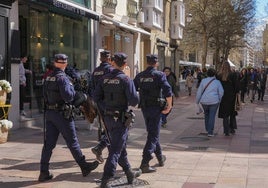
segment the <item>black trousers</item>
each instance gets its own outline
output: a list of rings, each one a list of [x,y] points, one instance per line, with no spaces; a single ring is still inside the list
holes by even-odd
[[[26,86],[20,85],[20,109],[21,111],[24,110],[24,104],[26,92]]]

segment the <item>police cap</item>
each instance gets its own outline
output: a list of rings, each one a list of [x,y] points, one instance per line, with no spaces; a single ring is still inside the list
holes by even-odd
[[[62,64],[67,63],[68,56],[64,54],[55,54],[54,59],[55,57],[55,62],[60,63],[64,63]]]
[[[158,62],[158,58],[157,55],[151,54],[147,54],[149,55],[146,55],[148,65],[149,64],[156,64],[154,63]]]
[[[106,50],[100,52],[100,56],[103,58],[109,58],[110,56],[110,51]]]
[[[120,67],[126,63],[127,55],[125,53],[119,52],[121,53],[115,53],[114,56],[114,60],[117,65],[120,66]]]

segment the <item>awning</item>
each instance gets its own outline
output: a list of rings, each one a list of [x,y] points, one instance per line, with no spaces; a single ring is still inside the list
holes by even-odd
[[[113,25],[126,29],[127,29],[134,32],[138,32],[142,34],[149,35],[150,37],[151,33],[150,33],[145,30],[141,28],[136,27],[128,24],[125,24],[121,22],[115,20],[106,16],[102,15],[100,21],[105,24],[107,20],[108,21],[109,21],[113,23]]]
[[[77,14],[81,16],[84,16],[98,21],[100,18],[100,14],[99,14],[96,12],[82,6],[71,2],[70,1],[62,0],[39,0],[37,1],[45,3],[51,5],[52,5],[58,8],[63,9],[70,12]]]
[[[180,60],[179,63],[181,65],[194,66],[200,66],[201,67],[202,66],[201,63],[194,62],[184,61]]]
[[[0,3],[0,7],[10,8],[8,9],[10,9],[12,5],[12,2],[13,4],[14,0],[2,0]]]
[[[228,58],[228,61],[231,67],[236,67],[235,63],[234,65]]]

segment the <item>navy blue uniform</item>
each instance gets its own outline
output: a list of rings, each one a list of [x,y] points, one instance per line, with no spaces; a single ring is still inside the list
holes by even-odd
[[[55,106],[55,109],[47,109],[45,119],[46,117],[46,130],[44,148],[43,146],[41,161],[41,171],[48,171],[49,167],[49,163],[52,153],[52,151],[55,147],[58,139],[59,133],[61,133],[76,162],[79,164],[85,163],[85,158],[82,153],[80,147],[77,137],[75,129],[75,125],[73,119],[65,119],[62,111],[56,107],[60,107],[66,103],[72,103],[75,95],[75,91],[73,85],[62,70],[56,67],[53,72],[46,79],[44,86],[44,94],[45,102],[48,107]]]
[[[49,163],[52,153],[52,152],[56,145],[60,132],[65,140],[65,141],[73,156],[73,157],[80,167],[83,176],[87,176],[92,170],[96,169],[99,163],[97,161],[90,163],[86,162],[85,158],[81,151],[77,136],[76,134],[74,122],[72,114],[72,106],[78,107],[87,99],[85,95],[78,92],[76,93],[72,84],[64,72],[65,67],[66,69],[68,56],[64,54],[55,54],[54,64],[55,68],[52,73],[47,76],[44,85],[44,97],[46,109],[45,116],[45,127],[44,142],[40,164],[40,173],[38,181],[42,182],[47,181],[53,178],[53,174],[49,172]]]
[[[109,62],[107,62],[105,61],[101,63],[100,66],[96,67],[94,71],[93,72],[91,79],[92,83],[92,91],[93,89],[92,95],[94,95],[94,91],[100,80],[103,76],[111,72],[113,68]],[[92,149],[94,154],[98,153],[97,154],[96,156],[98,160],[103,161],[102,154],[102,150],[109,144],[106,136],[102,131],[99,136],[100,141],[97,146]],[[100,108],[100,112],[102,116],[103,114],[103,112]],[[101,131],[101,129],[98,130]],[[94,151],[95,149],[95,153]]]
[[[113,68],[112,67],[109,62],[103,62],[99,65],[101,66],[96,67],[92,74],[92,79],[91,79],[93,86],[92,84],[92,88],[94,91],[96,87],[98,83],[98,82],[100,79],[101,78],[108,73],[110,73]]]
[[[109,154],[104,167],[104,171],[102,179],[106,180],[114,176],[116,171],[117,163],[122,167],[125,172],[130,169],[130,165],[127,158],[126,143],[128,135],[128,127],[124,126],[124,121],[122,121],[122,116],[127,110],[129,105],[134,106],[138,104],[138,96],[132,80],[119,69],[113,69],[112,72],[105,75],[101,78],[99,84],[98,84],[94,93],[94,99],[97,103],[99,107],[104,113],[104,121],[109,134],[110,139]],[[117,117],[115,117],[116,112],[119,112]]]
[[[147,137],[147,141],[143,150],[143,156],[142,163],[147,165],[152,158],[152,155],[154,152],[158,160],[162,160],[162,153],[160,144],[159,139],[161,112],[161,108],[158,101],[159,98],[164,98],[172,96],[172,90],[168,82],[164,73],[156,70],[153,66],[149,66],[147,69],[135,76],[134,83],[136,88],[140,95],[140,106],[145,120],[146,128],[148,134]]]

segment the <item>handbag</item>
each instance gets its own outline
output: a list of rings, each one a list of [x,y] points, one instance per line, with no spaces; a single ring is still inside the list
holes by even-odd
[[[240,95],[239,93],[236,94],[235,105],[235,111],[239,111],[242,110],[242,105]]]

